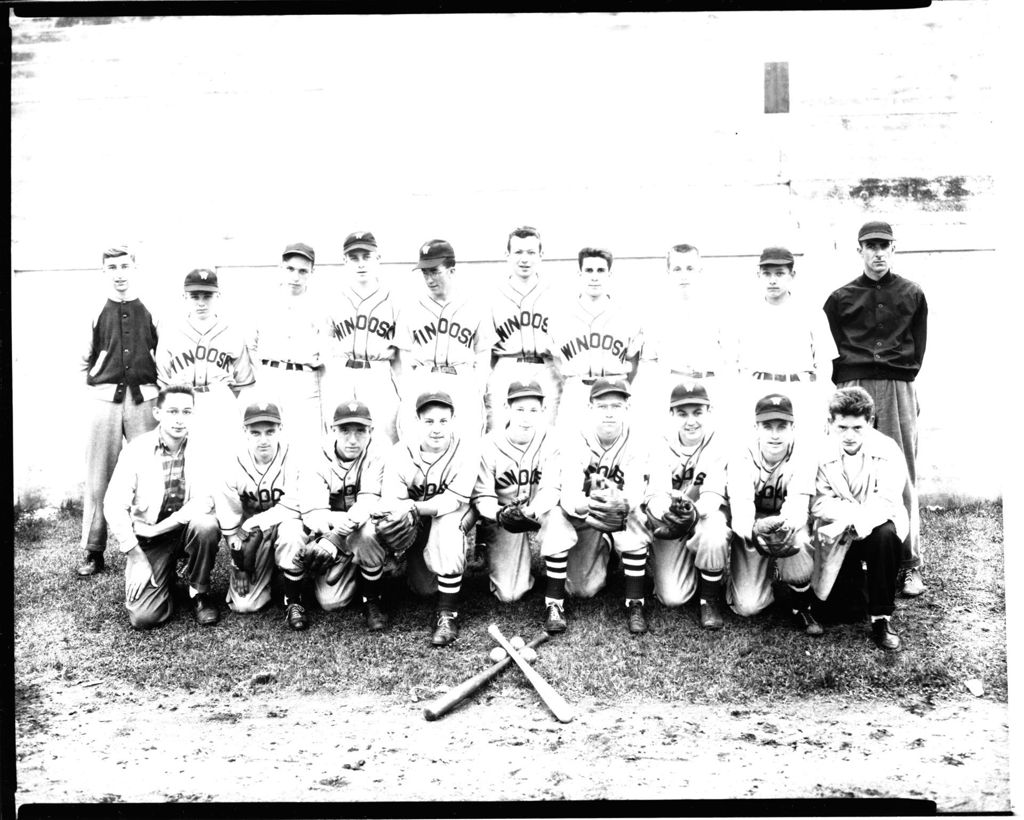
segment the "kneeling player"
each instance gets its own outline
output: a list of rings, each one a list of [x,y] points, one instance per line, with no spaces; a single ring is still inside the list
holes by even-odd
[[[711,430],[711,406],[707,391],[698,381],[682,382],[673,389],[670,398],[670,413],[676,425],[665,438],[660,461],[652,464],[645,509],[653,519],[665,519],[673,505],[673,498],[684,497],[692,501],[697,514],[691,529],[652,540],[651,555],[655,595],[665,606],[674,607],[686,603],[699,591],[701,626],[706,629],[722,629],[723,621],[720,608],[724,573],[729,555],[730,533],[726,517],[726,447],[721,434]]]
[[[817,636],[824,633],[812,614],[813,593],[809,590],[813,565],[813,549],[809,529],[809,509],[814,490],[815,461],[800,448],[794,448],[794,416],[791,400],[782,394],[769,394],[758,401],[755,408],[757,443],[728,464],[728,492],[732,528],[737,537],[732,540],[730,580],[728,596],[732,610],[740,616],[753,615],[768,607],[773,601],[771,565],[774,561],[780,579],[791,588],[794,598],[793,613],[806,634]]]
[[[300,468],[298,454],[281,439],[282,424],[280,411],[276,403],[266,402],[247,405],[243,417],[245,442],[229,460],[214,495],[217,520],[231,550],[232,567],[226,600],[231,610],[241,613],[256,612],[271,600],[271,582],[276,555],[298,549],[305,541],[300,516]],[[285,576],[284,601],[288,626],[297,630],[305,629],[308,621],[301,599],[301,584]]]
[[[386,460],[382,485],[382,518],[376,525],[378,540],[398,558],[408,549],[407,582],[416,594],[429,595],[438,592],[438,608],[436,626],[431,641],[434,646],[446,646],[458,637],[458,602],[466,559],[464,536],[460,524],[467,510],[479,462],[479,450],[453,433],[455,406],[449,394],[440,391],[420,394],[415,403],[420,432],[415,440],[396,443]],[[396,522],[402,523],[400,528],[391,527]]]
[[[364,604],[367,626],[373,632],[387,628],[388,620],[380,602],[380,583],[386,557],[384,548],[377,542],[371,515],[379,507],[384,458],[371,436],[373,430],[370,412],[366,404],[353,400],[338,405],[333,414],[331,442],[317,461],[315,487],[308,501],[311,510],[303,515],[303,521],[310,533],[310,542],[298,552],[280,561],[286,576],[299,578],[308,573],[315,578],[315,593],[319,604],[326,611],[334,611],[347,605],[355,594],[358,583]],[[360,571],[357,583],[355,567]]]
[[[538,382],[514,382],[508,386],[506,406],[500,417],[509,419],[508,426],[492,432],[485,440],[473,500],[480,515],[496,523],[487,552],[491,590],[501,602],[511,602],[520,599],[533,585],[529,532],[539,530],[543,519],[558,501],[557,480],[553,436],[547,429],[537,429],[545,414],[545,396]]]
[[[610,555],[609,541],[621,558],[625,576],[625,602],[629,632],[636,634],[647,632],[643,598],[649,536],[637,517],[643,492],[646,454],[638,436],[627,425],[630,391],[624,379],[597,379],[590,391],[591,424],[585,432],[570,435],[562,460],[560,504],[552,509],[539,534],[546,570],[545,603],[547,614],[544,629],[550,633],[565,632],[564,594],[587,598],[593,596],[605,586]]]

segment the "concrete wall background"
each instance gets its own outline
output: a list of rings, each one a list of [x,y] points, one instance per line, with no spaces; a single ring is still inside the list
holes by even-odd
[[[272,285],[272,265],[286,242],[307,241],[319,251],[318,285],[327,299],[343,236],[352,229],[374,230],[390,275],[403,283],[421,242],[436,235],[452,240],[460,259],[460,279],[484,289],[500,272],[505,235],[515,224],[535,224],[544,235],[548,274],[571,283],[575,252],[586,243],[613,249],[619,282],[631,295],[655,288],[665,247],[684,240],[701,246],[720,291],[723,323],[735,320],[761,246],[779,243],[799,253],[798,294],[813,304],[858,273],[855,231],[866,218],[888,218],[899,231],[897,270],[926,287],[932,312],[929,353],[921,379],[923,484],[929,489],[990,497],[999,494],[1003,399],[997,376],[1004,335],[996,236],[994,87],[997,73],[988,47],[1000,24],[990,3],[971,0],[911,11],[700,14],[522,15],[86,19],[12,17],[12,303],[15,485],[46,487],[57,499],[75,492],[81,479],[81,437],[72,408],[81,394],[77,361],[87,322],[105,294],[97,253],[110,242],[128,239],[138,245],[147,304],[174,313],[184,272],[199,265],[221,267],[225,311],[241,314]],[[789,62],[791,113],[763,114],[763,71],[765,61]],[[968,385],[987,422],[964,443],[960,412],[948,399],[951,384]]]

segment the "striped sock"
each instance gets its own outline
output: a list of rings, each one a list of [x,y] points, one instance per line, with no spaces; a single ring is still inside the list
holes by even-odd
[[[365,603],[368,599],[379,598],[381,594],[381,580],[383,572],[383,564],[379,567],[372,570],[361,568],[358,581],[358,585],[360,589],[362,600]]]
[[[810,580],[804,584],[800,586],[795,585],[791,583],[787,584],[793,593],[793,605],[792,610],[793,614],[811,609],[811,602],[809,593],[810,587]]]
[[[624,554],[620,555],[625,577],[625,596],[627,604],[631,601],[635,600],[643,603],[643,599],[647,554],[646,550],[642,553]]]
[[[721,592],[722,580],[724,573],[723,571],[710,571],[700,570],[700,577],[699,585],[700,597],[700,603],[706,603],[710,600],[719,600]]]
[[[545,593],[546,600],[551,599],[558,601],[564,600],[568,557],[567,552],[557,556],[546,556],[544,560],[546,572]]]
[[[457,574],[443,575],[438,575],[438,589],[439,593],[438,602],[438,609],[456,612],[458,601],[458,597],[461,589],[462,573]]]

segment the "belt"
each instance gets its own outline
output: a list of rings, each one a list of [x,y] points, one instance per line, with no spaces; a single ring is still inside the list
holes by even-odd
[[[529,355],[517,357],[516,356],[515,361],[520,363],[543,364],[544,360],[541,356]]]
[[[287,361],[269,360],[262,360],[262,364],[274,368],[279,368],[290,371],[296,370],[301,371],[316,371],[315,366]]]
[[[208,385],[197,385],[192,387],[193,392],[198,393],[204,393],[209,392],[210,389]]]
[[[442,366],[435,365],[431,367],[430,372],[439,372],[447,374],[457,375],[457,371],[455,367],[446,365]]]
[[[365,369],[371,366],[369,361],[363,360],[347,359],[344,364],[345,368],[361,369]]]
[[[698,371],[675,371],[671,371],[672,375],[677,375],[684,376],[695,379],[701,379],[715,376],[715,372],[710,370],[702,372]]]
[[[771,380],[783,382],[796,382],[806,378],[798,373],[782,374],[776,374],[760,371],[754,371],[752,374],[755,379],[764,380]],[[812,382],[816,381],[816,375],[812,373],[807,373],[806,380]]]
[[[625,379],[627,374],[607,374],[597,377],[580,377],[581,383],[588,386],[592,386],[598,379]]]

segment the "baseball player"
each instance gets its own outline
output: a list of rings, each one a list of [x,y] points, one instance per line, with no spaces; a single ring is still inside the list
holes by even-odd
[[[168,327],[162,327],[156,353],[157,378],[160,385],[185,384],[193,388],[196,398],[196,409],[191,436],[194,444],[204,451],[213,454],[225,452],[225,443],[235,439],[239,417],[237,397],[241,389],[254,383],[255,378],[248,350],[242,333],[219,317],[216,309],[220,294],[217,273],[208,269],[196,269],[188,272],[184,282],[184,297],[188,312],[180,322]]]
[[[818,465],[815,496],[811,509],[817,543],[813,582],[814,592],[820,600],[827,601],[847,555],[862,562],[866,570],[868,612],[874,641],[883,650],[897,650],[901,641],[891,627],[902,543],[909,533],[909,521],[903,502],[903,493],[908,480],[905,460],[894,440],[872,428],[874,405],[870,395],[860,386],[838,389],[829,405],[830,421],[829,445]]]
[[[294,630],[306,629],[309,622],[301,596],[302,578],[291,574],[282,558],[291,555],[306,542],[300,517],[304,491],[301,484],[303,471],[298,450],[284,441],[281,410],[274,402],[254,402],[246,406],[243,416],[245,439],[220,470],[214,492],[215,511],[220,528],[232,552],[232,567],[226,600],[231,610],[241,613],[257,612],[271,600],[271,583],[275,562],[283,566],[284,603],[287,625]]]
[[[250,340],[251,355],[258,372],[259,392],[246,398],[278,401],[293,444],[304,447],[310,453],[318,451],[326,429],[321,404],[322,357],[324,313],[307,289],[314,272],[315,251],[303,242],[287,245],[282,254],[280,288],[275,291],[258,316]]]
[[[495,337],[493,350],[494,364],[486,396],[489,430],[503,428],[507,422],[505,398],[510,382],[537,382],[548,398],[544,409],[549,423],[555,418],[561,386],[552,354],[549,330],[555,314],[555,304],[548,285],[539,272],[543,257],[541,237],[535,228],[524,226],[514,229],[508,236],[506,254],[510,272],[498,287],[491,306],[491,315]]]
[[[414,541],[408,549],[407,580],[415,594],[428,595],[438,591],[438,613],[431,643],[437,647],[449,645],[458,635],[458,601],[466,559],[464,537],[460,524],[467,511],[479,464],[479,448],[472,446],[473,440],[461,439],[456,433],[456,407],[451,396],[442,390],[417,396],[415,404],[420,431],[417,436],[401,440],[391,450],[385,464],[382,486],[382,509],[395,518],[411,514],[418,523]]]
[[[792,614],[806,634],[819,637],[823,632],[812,611],[811,579],[813,567],[813,548],[809,526],[809,510],[814,491],[816,460],[811,448],[794,444],[794,412],[791,400],[783,394],[771,393],[758,400],[755,407],[756,443],[728,462],[727,487],[732,529],[737,537],[733,538],[727,599],[736,615],[749,616],[766,609],[773,601],[771,569],[773,562],[779,577],[793,591]]]
[[[494,340],[493,324],[485,308],[455,286],[455,252],[448,242],[438,239],[422,244],[416,269],[421,271],[427,290],[401,309],[396,340],[402,363],[400,387],[403,404],[399,411],[399,434],[406,436],[416,428],[415,397],[424,392],[445,392],[452,396],[459,409],[456,422],[461,436],[479,439],[485,427],[483,400]]]
[[[626,423],[631,392],[625,379],[598,378],[590,389],[591,423],[582,431],[566,437],[563,447],[559,504],[550,511],[540,532],[541,552],[545,562],[545,630],[552,633],[565,632],[564,598],[566,594],[588,599],[605,586],[611,547],[619,554],[625,576],[625,602],[628,630],[635,635],[646,632],[644,585],[650,537],[637,517],[644,490],[647,451],[636,432]],[[597,511],[599,507],[613,508],[607,516]]]
[[[508,385],[506,406],[503,415],[509,419],[506,425],[491,432],[483,443],[479,473],[473,493],[473,503],[481,516],[496,523],[487,552],[491,590],[501,602],[518,601],[533,585],[529,532],[540,530],[542,521],[559,500],[558,476],[554,438],[543,423],[545,395],[538,382],[516,382]]]
[[[723,577],[728,562],[731,536],[726,516],[726,470],[728,447],[722,432],[714,430],[711,401],[706,389],[700,381],[683,381],[673,389],[668,404],[675,426],[664,438],[650,467],[650,477],[644,505],[649,515],[664,519],[673,492],[681,493],[692,501],[698,515],[695,527],[685,538],[652,540],[650,563],[653,571],[655,596],[666,606],[677,607],[699,594],[701,627],[715,631],[723,627],[721,608]]]
[[[551,330],[554,353],[564,380],[557,425],[561,431],[572,432],[579,430],[586,420],[589,391],[599,378],[631,381],[636,372],[640,341],[640,325],[631,314],[609,296],[613,258],[611,252],[603,249],[585,247],[578,252],[580,291],[567,314],[561,317]]]
[[[921,573],[920,515],[917,488],[918,415],[920,410],[914,383],[924,360],[927,337],[928,307],[924,292],[919,285],[894,273],[890,265],[896,248],[892,227],[886,222],[867,222],[858,232],[858,250],[863,266],[863,275],[831,293],[823,306],[838,351],[838,360],[834,363],[833,380],[837,387],[861,386],[873,397],[877,429],[897,442],[904,455],[910,480],[904,491],[904,505],[910,520],[901,563],[902,595],[916,597],[926,590]]]
[[[395,345],[397,307],[391,289],[380,282],[380,256],[375,236],[366,230],[347,235],[343,245],[345,284],[332,299],[327,327],[326,362],[323,384],[324,408],[334,407],[339,402],[353,397],[373,408],[380,432],[393,443],[397,440],[396,421],[398,398],[396,383],[400,362]]]
[[[326,566],[314,576],[317,601],[326,612],[347,606],[358,590],[361,594],[368,630],[381,631],[388,626],[388,617],[381,604],[381,582],[386,556],[384,548],[376,539],[371,514],[379,509],[385,453],[372,436],[374,430],[369,407],[361,401],[351,399],[337,405],[332,418],[332,434],[317,463],[313,485],[314,494],[307,502],[303,522],[309,531],[309,540],[328,552]],[[279,562],[286,571],[297,575],[307,570],[300,554]]]
[[[648,408],[647,422],[660,429],[667,421],[663,411],[675,386],[683,379],[700,380],[723,409],[732,407],[737,389],[734,335],[726,333],[726,324],[720,321],[708,287],[699,250],[693,245],[682,243],[669,248],[666,257],[665,291],[652,301],[650,327],[644,327],[641,356],[634,387],[642,407]]]
[[[121,244],[103,251],[102,265],[110,286],[105,303],[93,319],[82,363],[89,395],[86,437],[86,467],[83,498],[82,547],[86,555],[76,570],[78,577],[85,578],[103,571],[108,528],[103,513],[103,499],[125,438],[128,442],[157,425],[152,411],[158,391],[153,353],[157,345],[158,331],[156,321],[134,290],[135,258],[130,248]]]
[[[153,412],[159,426],[134,438],[121,452],[104,500],[103,512],[125,558],[125,604],[132,627],[142,630],[157,626],[169,620],[174,608],[172,593],[177,560],[185,556],[191,606],[198,624],[206,626],[218,623],[220,613],[209,598],[211,576],[221,536],[204,479],[206,466],[196,445],[188,439],[194,408],[194,395],[190,386],[169,385],[158,391]]]
[[[753,302],[737,324],[737,360],[744,386],[741,405],[748,408],[767,392],[775,390],[784,392],[793,404],[798,435],[807,438],[809,446],[817,447],[825,434],[828,402],[832,392],[829,378],[832,361],[838,354],[826,321],[820,310],[806,306],[792,296],[792,287],[796,277],[793,255],[787,248],[769,246],[760,255],[757,278],[764,295]]]

